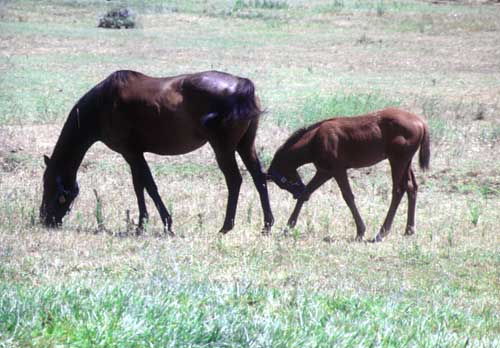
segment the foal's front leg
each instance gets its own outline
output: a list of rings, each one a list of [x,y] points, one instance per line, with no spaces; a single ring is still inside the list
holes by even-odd
[[[343,197],[350,210],[355,221],[356,226],[357,230],[356,241],[363,241],[364,235],[366,228],[364,223],[356,206],[355,201],[354,195],[350,186],[346,170],[342,170],[335,174],[335,178],[338,184],[341,191]]]
[[[288,221],[287,225],[287,229],[294,228],[303,205],[305,201],[309,199],[312,193],[333,176],[326,171],[318,170],[314,176],[311,180],[306,186],[304,193],[298,199],[294,209]]]

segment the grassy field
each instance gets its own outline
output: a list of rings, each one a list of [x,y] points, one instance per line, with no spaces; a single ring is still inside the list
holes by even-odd
[[[136,13],[140,27],[132,30],[97,29],[98,17],[121,2],[100,0],[0,1],[0,347],[500,347],[500,6],[492,1],[290,0],[126,1]],[[218,234],[224,215],[227,194],[223,177],[208,146],[187,155],[173,157],[147,156],[162,196],[173,216],[178,239],[161,237],[162,226],[151,201],[147,201],[152,218],[143,237],[130,236],[125,211],[136,221],[138,213],[129,170],[123,159],[100,143],[90,149],[79,171],[80,195],[60,230],[46,230],[37,221],[42,190],[43,154],[50,155],[69,110],[80,96],[113,71],[132,68],[157,77],[216,68],[253,79],[266,110],[256,141],[262,162],[268,166],[276,149],[296,128],[333,115],[354,115],[393,104],[426,117],[431,127],[431,171],[415,171],[420,187],[417,203],[417,234],[403,238],[407,203],[404,197],[388,239],[378,244],[354,242],[355,225],[335,183],[327,183],[307,202],[296,229],[287,237],[280,234],[295,203],[290,196],[271,184],[270,193],[276,224],[270,237],[261,237],[262,217],[257,192],[240,161],[244,179],[235,229],[223,237]],[[366,223],[368,239],[374,237],[388,210],[391,188],[388,163],[384,162],[373,167],[349,172],[358,207]],[[100,195],[105,232],[97,232],[95,188]],[[306,180],[313,173],[308,165],[300,170]]]

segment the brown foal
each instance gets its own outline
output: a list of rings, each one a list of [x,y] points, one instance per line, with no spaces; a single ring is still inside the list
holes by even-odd
[[[385,220],[374,241],[381,241],[390,231],[394,216],[404,193],[408,195],[408,215],[405,235],[415,234],[415,211],[417,191],[418,187],[411,164],[414,155],[420,147],[419,164],[422,169],[428,169],[430,158],[430,147],[429,130],[425,121],[414,114],[395,108],[388,108],[362,116],[331,118],[296,131],[277,151],[268,170],[268,180],[273,180],[279,187],[292,193],[297,202],[288,222],[288,228],[294,227],[303,204],[308,200],[311,194],[325,182],[333,177],[339,185],[343,197],[351,211],[357,227],[356,240],[363,240],[366,227],[358,211],[348,179],[347,169],[371,166],[385,159],[389,160],[391,168],[393,186],[391,203]],[[296,168],[308,163],[313,163],[317,170],[314,176],[308,184],[304,186]]]
[[[228,190],[228,196],[225,220],[220,232],[225,233],[233,228],[236,209],[242,178],[234,155],[237,151],[251,175],[259,194],[264,215],[264,232],[268,232],[274,221],[269,202],[265,176],[256,153],[254,142],[261,112],[252,81],[225,73],[212,71],[161,78],[155,78],[133,71],[116,71],[84,95],[71,110],[50,158],[45,156],[46,169],[43,178],[44,188],[40,214],[42,222],[48,226],[58,226],[79,192],[76,178],[78,169],[87,150],[97,141],[101,141],[111,149],[121,154],[130,166],[133,184],[139,208],[139,233],[148,217],[144,194],[145,189],[153,201],[160,215],[166,232],[172,234],[172,219],[161,198],[148,165],[144,157],[145,152],[167,155],[177,155],[190,152],[208,143],[213,148],[218,165],[224,175]]]

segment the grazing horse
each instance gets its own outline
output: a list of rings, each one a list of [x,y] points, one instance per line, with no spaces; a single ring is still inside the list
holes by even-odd
[[[101,141],[111,149],[121,154],[130,166],[133,184],[139,208],[139,219],[137,233],[141,232],[148,215],[145,202],[144,189],[148,192],[158,210],[166,232],[172,234],[172,219],[163,202],[144,156],[145,151],[162,155],[177,155],[191,152],[208,142],[214,150],[218,165],[224,175],[228,190],[227,211],[220,233],[225,233],[233,228],[236,209],[242,178],[236,162],[235,151],[239,154],[250,174],[258,191],[264,215],[264,233],[268,233],[274,221],[269,202],[266,179],[257,156],[254,143],[261,111],[258,98],[254,91],[254,84],[248,79],[216,71],[212,71],[161,78],[154,78],[135,71],[116,71],[84,95],[71,110],[50,158],[45,156],[46,169],[43,178],[43,195],[39,216],[46,226],[59,226],[79,191],[76,179],[77,171],[87,150],[97,141]]]
[[[405,235],[415,234],[415,210],[417,190],[417,183],[411,165],[412,158],[420,146],[419,161],[421,169],[429,168],[430,154],[429,128],[419,116],[394,108],[388,108],[370,114],[354,117],[342,117],[325,120],[296,131],[277,151],[268,170],[267,179],[275,182],[279,187],[292,193],[297,202],[288,222],[288,228],[294,227],[303,204],[308,200],[311,194],[325,182],[333,177],[339,185],[343,197],[351,211],[357,227],[357,240],[362,240],[366,229],[355,203],[348,179],[347,169],[371,166],[387,158],[391,167],[393,188],[391,204],[385,220],[374,241],[381,241],[390,231],[394,216],[404,192],[408,194],[408,215]],[[298,167],[312,162],[317,170],[314,176],[308,184],[304,185],[297,171]]]

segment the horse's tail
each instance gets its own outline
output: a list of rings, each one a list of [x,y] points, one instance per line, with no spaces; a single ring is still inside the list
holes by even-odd
[[[236,122],[253,120],[257,118],[263,113],[260,107],[253,82],[249,79],[235,76],[225,73],[214,71],[209,71],[190,75],[187,75],[182,82],[182,89],[186,97],[192,99],[196,105],[205,105],[206,109],[206,113],[201,120],[204,125],[214,128],[226,125],[230,125]]]
[[[215,128],[221,125],[229,125],[235,122],[242,121],[246,121],[258,119],[263,112],[260,106],[260,101],[255,92],[255,88],[253,83],[251,80],[244,78],[239,78],[234,91],[229,95],[220,96],[218,95],[215,96],[216,104],[216,110],[208,114],[202,118],[202,122],[206,127]]]
[[[263,112],[260,106],[260,102],[258,98],[255,94],[255,88],[253,83],[251,80],[244,78],[240,78],[233,96],[229,100],[229,110],[228,118],[236,120],[245,119],[251,119],[258,118]]]
[[[421,169],[425,170],[429,169],[430,159],[431,154],[430,151],[430,136],[429,129],[427,123],[423,123],[424,134],[423,132],[423,137],[420,144],[419,159],[419,165]]]

